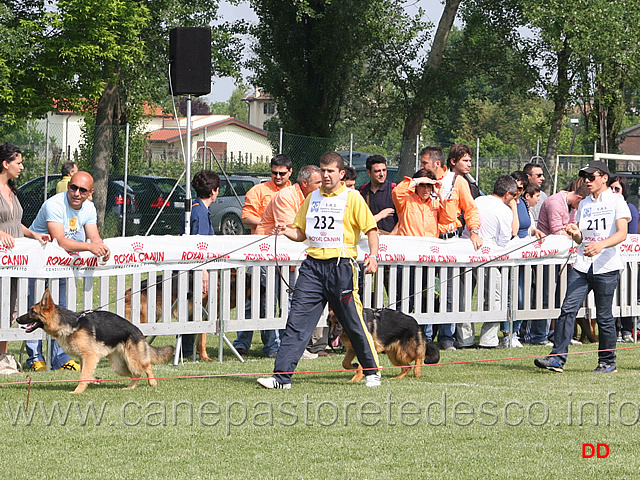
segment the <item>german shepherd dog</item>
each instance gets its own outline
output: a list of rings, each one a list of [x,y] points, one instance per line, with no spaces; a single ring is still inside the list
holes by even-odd
[[[143,280],[140,285],[140,323],[148,323],[147,300],[148,280]],[[156,314],[158,320],[162,311],[162,294],[164,281],[162,275],[157,275],[155,284],[156,290]],[[206,348],[206,333],[201,333],[198,339],[196,350],[200,357],[204,361],[209,361],[213,359],[208,356]],[[230,303],[232,306],[236,304],[236,270],[231,270],[230,290],[228,293],[230,297]],[[178,277],[176,273],[171,276],[171,304],[174,305],[177,299],[178,285]],[[125,317],[131,321],[131,312],[132,292],[129,288],[125,293]],[[191,291],[187,294],[188,300],[189,317],[193,316],[193,303]],[[247,298],[249,298],[251,291],[250,275],[247,275],[246,291]],[[203,306],[208,303],[208,294],[203,294],[202,299]],[[174,308],[172,313],[177,318],[177,308]],[[218,292],[220,289],[220,279],[218,279]],[[192,276],[190,274],[189,279],[190,284]]]
[[[421,374],[421,364],[438,364],[440,357],[439,348],[431,342],[427,342],[420,327],[414,318],[401,312],[391,309],[373,309],[365,308],[363,312],[367,327],[373,339],[377,353],[385,352],[393,365],[402,367],[400,374],[393,378],[404,378],[414,367],[414,377],[419,378]],[[347,350],[342,363],[343,368],[350,370],[357,370],[350,382],[358,382],[364,378],[362,366],[352,362],[356,355],[348,336],[343,330],[334,312],[330,309],[327,321],[329,328],[329,340],[339,336],[341,341]],[[408,366],[415,361],[415,367]]]
[[[80,359],[82,367],[79,384],[72,393],[82,393],[87,387],[89,382],[96,383],[100,380],[94,377],[95,367],[103,357],[108,356],[112,367],[116,374],[133,378],[126,389],[134,389],[145,372],[150,386],[158,386],[154,377],[151,365],[163,363],[173,356],[174,347],[155,348],[147,344],[141,331],[131,323],[118,315],[107,311],[94,311],[80,314],[55,305],[48,288],[39,303],[32,306],[28,312],[17,319],[18,324],[24,325],[28,333],[40,328],[56,339],[60,345],[67,353]]]

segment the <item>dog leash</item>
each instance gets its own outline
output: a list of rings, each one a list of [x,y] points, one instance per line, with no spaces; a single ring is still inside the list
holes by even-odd
[[[210,263],[220,261],[226,257],[238,251],[257,243],[264,241],[274,234],[270,234],[265,236],[261,237],[256,240],[243,245],[233,250],[224,253],[215,258],[207,260],[188,269],[163,278],[163,279],[136,291],[132,291],[131,295],[137,294],[168,281],[169,281],[183,273],[201,269],[204,266]],[[82,315],[92,312],[96,310],[100,310],[108,306],[126,298],[127,297],[120,297],[99,306],[91,310],[85,311]]]
[[[514,249],[496,257],[485,261],[471,267],[465,269],[460,273],[449,278],[440,281],[440,286],[446,285],[448,282],[464,275],[471,271],[484,266],[499,259],[500,258],[520,250],[532,244],[539,242],[549,236],[551,236],[546,234],[541,237],[531,241]],[[410,295],[399,299],[394,302],[389,303],[385,308],[389,308],[394,305],[398,304],[405,300],[428,291],[435,288],[435,285],[431,286],[428,286],[421,290],[417,291]],[[565,263],[566,264],[571,256],[570,254],[569,254]]]

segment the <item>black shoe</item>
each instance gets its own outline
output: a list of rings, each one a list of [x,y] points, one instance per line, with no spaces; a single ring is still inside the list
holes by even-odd
[[[534,363],[537,367],[542,368],[558,373],[563,373],[563,366],[556,358],[552,357],[547,357],[545,358],[538,358],[534,360]]]

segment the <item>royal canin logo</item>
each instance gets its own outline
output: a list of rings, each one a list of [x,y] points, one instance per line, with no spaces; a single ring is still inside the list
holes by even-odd
[[[379,251],[382,252],[386,252],[388,249],[387,245],[383,243],[380,243],[379,246]]]
[[[437,253],[435,254],[439,253],[439,247],[435,245],[434,245],[430,247],[430,249],[432,253]]]
[[[484,254],[489,254],[491,250],[490,247],[486,246],[484,246],[481,248],[481,252]]]
[[[633,243],[637,243],[639,241],[637,236],[632,236],[631,238],[631,242]]]
[[[7,251],[6,247],[2,244],[0,244],[0,253],[6,253]]]
[[[132,242],[131,246],[134,251],[142,251],[144,247],[143,243],[139,242]]]
[[[198,250],[199,250],[203,251],[208,249],[208,244],[205,242],[198,242],[196,246],[197,246]]]
[[[267,243],[262,243],[260,244],[259,245],[259,250],[263,252],[265,252],[269,251],[270,247],[271,246]]]
[[[537,249],[541,249],[541,242],[537,241],[539,242],[534,243],[534,248]]]

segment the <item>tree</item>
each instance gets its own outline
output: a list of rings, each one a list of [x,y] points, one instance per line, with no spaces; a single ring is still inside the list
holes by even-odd
[[[92,159],[96,193],[94,197],[101,225],[104,215],[108,169],[116,162],[112,146],[117,137],[113,127],[130,123],[134,125],[143,118],[145,105],[166,103],[168,91],[167,85],[168,43],[169,30],[175,26],[205,26],[216,19],[218,2],[209,0],[176,1],[172,0],[155,0],[151,2],[140,0],[58,0],[56,11],[51,14],[50,40],[47,44],[47,56],[42,61],[44,78],[56,79],[57,87],[54,98],[65,99],[67,104],[76,108],[95,113],[96,127],[89,142],[92,147]],[[212,70],[221,75],[237,74],[238,55],[237,40],[233,38],[235,27],[224,24],[212,31]]]
[[[259,19],[259,23],[252,31],[256,41],[254,48],[256,56],[250,63],[254,71],[253,83],[261,86],[272,95],[278,106],[278,113],[281,126],[289,133],[320,137],[331,137],[339,117],[349,88],[363,61],[363,54],[370,40],[367,20],[378,13],[378,8],[386,2],[382,0],[310,0],[303,2],[276,0],[253,0],[252,5]]]

